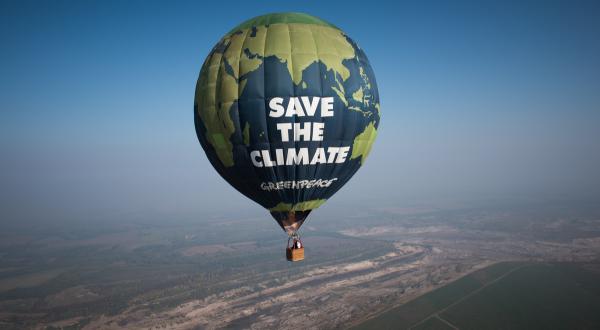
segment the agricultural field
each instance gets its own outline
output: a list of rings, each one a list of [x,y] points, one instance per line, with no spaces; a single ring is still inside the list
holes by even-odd
[[[600,329],[600,263],[559,263],[501,262],[470,274],[401,306],[392,309],[355,327],[355,329],[524,329]]]

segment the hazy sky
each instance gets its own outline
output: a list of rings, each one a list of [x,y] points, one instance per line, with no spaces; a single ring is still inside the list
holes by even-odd
[[[382,115],[380,134],[366,166],[324,207],[333,208],[360,200],[385,205],[401,204],[414,198],[423,200],[440,196],[529,195],[541,194],[598,197],[600,188],[600,1],[433,2],[319,1],[210,1],[208,7],[200,1],[4,1],[0,4],[0,221],[110,214],[197,214],[207,210],[261,208],[229,187],[210,166],[195,136],[192,111],[195,84],[203,59],[221,36],[243,20],[269,12],[298,11],[318,16],[340,27],[367,51],[380,88]]]

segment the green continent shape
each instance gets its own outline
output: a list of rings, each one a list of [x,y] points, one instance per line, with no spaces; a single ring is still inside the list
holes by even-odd
[[[231,34],[237,31],[250,28],[254,26],[261,26],[274,24],[281,23],[294,23],[313,24],[318,25],[329,26],[334,28],[338,28],[330,23],[329,23],[314,16],[302,13],[294,12],[286,12],[282,13],[273,13],[255,17],[244,22],[237,26],[228,33]]]
[[[233,155],[233,145],[230,138],[235,132],[235,127],[229,112],[233,103],[238,100],[246,84],[246,80],[239,80],[239,60],[234,56],[238,56],[242,48],[245,34],[241,33],[222,39],[208,56],[201,70],[195,93],[198,114],[206,130],[206,139],[213,147],[219,159],[226,167],[234,166]]]
[[[373,144],[377,135],[377,130],[374,124],[374,122],[370,122],[367,126],[363,132],[356,136],[354,140],[352,150],[351,159],[355,159],[361,156],[361,165],[363,164],[370,152]]]
[[[361,85],[357,91],[352,94],[353,99],[358,102],[363,103],[363,89]],[[361,68],[362,70],[362,67]]]
[[[337,72],[344,82],[350,76],[350,72],[343,64],[343,60],[355,58],[355,50],[340,30],[331,26],[299,23],[279,23],[266,26],[255,26],[255,31],[251,34],[252,28],[241,30],[231,36],[244,34],[245,38],[242,55],[240,59],[240,76],[257,69],[263,61],[259,59],[270,56],[276,56],[282,63],[286,63],[289,72],[295,84],[300,84],[302,80],[302,72],[314,62],[321,61],[328,69]]]
[[[269,211],[274,212],[300,211],[305,211],[315,209],[317,208],[326,202],[326,199],[315,199],[317,200],[312,200],[301,202],[294,204],[281,202],[274,207],[269,209]]]

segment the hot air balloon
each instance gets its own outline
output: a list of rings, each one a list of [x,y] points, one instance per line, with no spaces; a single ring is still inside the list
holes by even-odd
[[[303,247],[298,234],[298,230],[312,210],[320,206],[343,186],[365,162],[375,140],[380,119],[379,95],[373,71],[363,50],[339,28],[316,17],[300,13],[276,13],[253,18],[232,29],[213,48],[204,62],[196,84],[194,107],[195,128],[199,141],[212,165],[221,176],[238,191],[267,209],[289,237],[287,253],[290,260],[303,259]]]

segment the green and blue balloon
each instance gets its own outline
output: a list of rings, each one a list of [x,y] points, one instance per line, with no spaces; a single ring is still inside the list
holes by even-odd
[[[214,47],[204,62],[196,86],[194,106],[195,125],[198,138],[210,162],[221,176],[236,189],[268,210],[284,230],[291,234],[295,233],[312,210],[320,206],[342,187],[364,163],[376,137],[380,119],[380,102],[374,73],[364,52],[356,43],[337,27],[318,18],[300,13],[279,13],[260,16],[249,20],[232,29]]]

